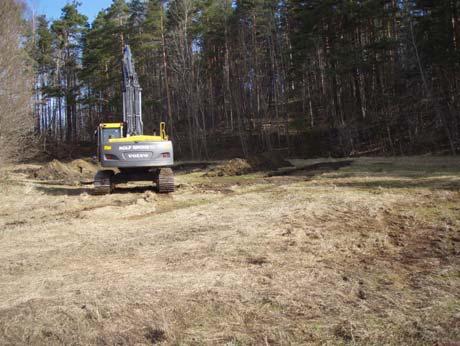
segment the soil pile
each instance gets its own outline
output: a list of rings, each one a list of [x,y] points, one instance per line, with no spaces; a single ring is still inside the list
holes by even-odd
[[[48,163],[33,173],[33,177],[42,180],[46,180],[59,181],[68,184],[77,184],[83,181],[92,180],[98,168],[96,164],[80,159],[78,159],[73,161],[65,163],[58,160],[54,160]]]
[[[275,170],[282,167],[289,167],[293,165],[284,159],[280,153],[267,152],[257,156],[250,156],[249,158],[245,159],[238,158],[227,161],[213,168],[208,172],[203,175],[209,177],[222,176],[236,176],[250,173],[260,171]]]
[[[237,158],[225,162],[213,168],[208,172],[203,175],[208,177],[223,176],[234,176],[239,175],[246,174],[252,171],[253,169],[248,160]]]

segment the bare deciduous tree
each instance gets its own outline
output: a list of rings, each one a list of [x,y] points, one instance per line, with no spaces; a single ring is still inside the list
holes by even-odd
[[[0,5],[0,118],[0,159],[13,158],[20,158],[21,152],[31,133],[33,128],[33,121],[31,113],[32,91],[32,74],[31,63],[28,59],[22,41],[24,30],[22,15],[25,5],[15,0],[1,0]]]

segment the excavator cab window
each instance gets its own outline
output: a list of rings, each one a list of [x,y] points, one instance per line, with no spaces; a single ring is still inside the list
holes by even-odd
[[[102,143],[105,144],[109,142],[109,139],[114,138],[120,138],[121,136],[121,128],[106,128],[102,129]]]

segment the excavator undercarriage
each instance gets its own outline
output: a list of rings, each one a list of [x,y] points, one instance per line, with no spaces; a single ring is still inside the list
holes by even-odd
[[[112,170],[102,170],[98,171],[94,179],[94,190],[95,194],[103,195],[104,194],[109,194],[113,192],[117,184],[125,184],[131,181],[143,181],[154,182],[157,192],[162,193],[169,193],[174,192],[174,175],[171,168],[152,168],[150,169],[131,169],[123,170],[123,169],[116,173]]]

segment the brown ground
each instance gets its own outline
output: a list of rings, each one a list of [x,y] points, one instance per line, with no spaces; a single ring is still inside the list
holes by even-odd
[[[377,344],[446,345],[460,340],[460,159],[421,157],[393,159],[358,159],[348,166],[320,164],[316,161],[293,161],[297,167],[306,167],[291,174],[269,177],[261,173],[229,177],[203,177],[202,169],[177,176],[178,191],[171,195],[156,195],[150,187],[129,185],[108,196],[93,196],[88,186],[64,185],[29,177],[41,166],[27,165],[5,167],[0,173],[0,344],[138,345],[160,343],[167,345],[200,345]]]

